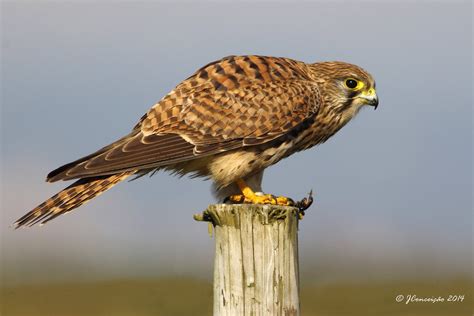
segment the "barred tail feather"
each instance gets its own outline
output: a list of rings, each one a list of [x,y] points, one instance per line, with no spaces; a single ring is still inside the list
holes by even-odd
[[[15,229],[24,226],[32,226],[40,222],[44,224],[62,214],[69,212],[85,203],[91,199],[99,195],[125,179],[134,173],[134,171],[130,171],[111,175],[106,175],[80,179],[68,187],[53,196],[39,205],[19,219],[14,223]]]

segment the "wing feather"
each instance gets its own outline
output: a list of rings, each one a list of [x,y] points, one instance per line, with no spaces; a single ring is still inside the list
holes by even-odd
[[[57,169],[48,175],[48,181],[53,181],[110,174],[120,172],[164,166],[246,146],[252,146],[268,142],[284,135],[316,115],[322,101],[317,87],[306,64],[289,59],[258,56],[230,56],[204,66],[183,82],[148,111],[129,135],[92,154]]]
[[[54,181],[58,179],[66,180],[81,177],[103,175],[157,166],[170,163],[170,161],[177,162],[187,160],[194,157],[193,150],[195,146],[186,141],[178,135],[173,134],[144,136],[140,133],[130,138],[128,141],[120,143],[104,152],[100,152],[96,155],[71,167],[56,175],[49,181]]]

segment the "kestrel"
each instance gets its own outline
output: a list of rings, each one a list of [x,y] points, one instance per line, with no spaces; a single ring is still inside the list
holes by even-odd
[[[261,193],[261,183],[264,169],[290,155],[326,141],[355,116],[364,105],[378,106],[374,80],[371,75],[358,66],[343,62],[318,62],[309,64],[286,58],[258,56],[229,56],[204,66],[178,85],[150,109],[139,121],[130,133],[109,145],[91,154],[60,167],[47,175],[47,182],[77,179],[74,183],[50,198],[16,221],[15,227],[45,223],[60,215],[71,211],[131,176],[139,177],[163,169],[179,175],[189,174],[193,177],[212,178],[218,197],[228,196],[232,202],[292,205],[292,199]]]

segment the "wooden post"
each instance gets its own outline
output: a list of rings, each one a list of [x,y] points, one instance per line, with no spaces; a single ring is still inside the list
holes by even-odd
[[[297,208],[284,206],[239,204],[239,205],[220,204],[211,206],[201,215],[196,215],[194,219],[211,221],[214,226],[215,230],[214,298],[214,316],[249,315],[300,315],[299,298],[299,282],[298,243],[297,236],[299,215]]]

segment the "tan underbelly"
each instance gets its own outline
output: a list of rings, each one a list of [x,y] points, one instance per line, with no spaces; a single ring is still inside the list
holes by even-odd
[[[258,148],[244,148],[228,153],[221,154],[217,156],[210,162],[209,167],[210,174],[212,178],[217,184],[225,186],[235,181],[240,178],[244,178],[252,174],[260,171],[282,159],[288,151],[291,149],[292,143],[288,142],[275,147],[268,148],[260,151]]]

